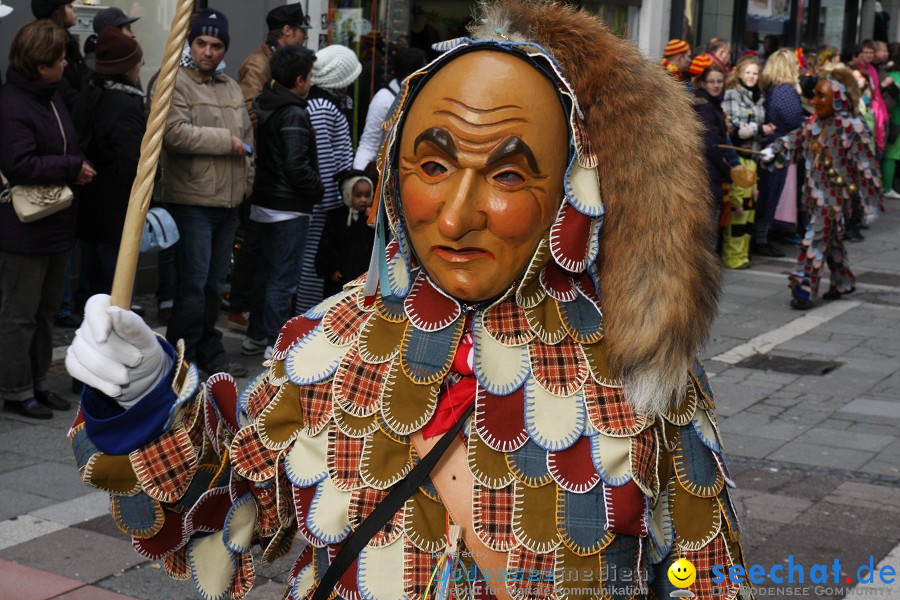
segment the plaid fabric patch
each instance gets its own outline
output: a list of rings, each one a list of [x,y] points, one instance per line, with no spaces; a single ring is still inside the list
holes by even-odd
[[[404,548],[404,594],[411,600],[422,600],[430,578],[440,556],[430,553],[421,551],[407,539],[403,538]]]
[[[534,553],[520,545],[511,550],[508,560],[508,575],[507,588],[515,598],[525,600],[555,598],[553,578],[555,571],[555,551],[542,554]]]
[[[275,476],[276,462],[279,453],[265,447],[258,435],[255,423],[254,424],[240,430],[234,439],[230,447],[231,463],[236,472],[248,480],[255,482],[261,482],[271,479]]]
[[[401,363],[404,371],[414,383],[423,385],[438,382],[446,376],[450,369],[455,352],[463,333],[465,326],[465,318],[458,318],[454,323],[437,331],[426,331],[413,326],[412,322],[408,323],[403,339],[401,349]]]
[[[238,566],[237,572],[231,586],[231,598],[243,598],[252,588],[255,581],[256,575],[253,558],[251,553],[247,552],[239,556],[240,562]]]
[[[148,495],[157,500],[167,503],[174,503],[189,487],[197,461],[197,456],[190,438],[183,428],[177,426],[165,433],[156,440],[130,453],[129,458],[140,483]]]
[[[509,298],[486,310],[483,316],[483,324],[490,335],[500,343],[506,346],[517,346],[528,343],[533,339],[535,334],[531,329],[523,309],[517,305],[514,298]]]
[[[550,394],[563,397],[575,394],[586,383],[589,373],[588,366],[580,345],[567,336],[561,342],[555,345],[548,345],[535,338],[529,345],[532,373],[535,381]]]
[[[277,503],[278,499],[275,486],[259,487],[252,484],[249,488],[255,499],[257,506],[257,528],[261,533],[261,535],[271,535],[279,528],[279,520]]]
[[[585,383],[584,390],[585,401],[589,419],[596,429],[602,433],[615,437],[623,437],[635,435],[646,427],[647,421],[645,415],[638,415],[627,400],[623,389],[604,386],[590,379]]]
[[[336,427],[331,427],[328,433],[329,439],[327,460],[330,479],[338,489],[344,491],[352,491],[365,485],[360,475],[360,460],[363,449],[364,440],[349,437],[343,433]]]
[[[367,486],[354,491],[351,500],[348,515],[351,526],[356,529],[387,496],[390,490],[378,490]],[[382,527],[373,537],[368,545],[374,547],[381,547],[393,543],[403,531],[403,521],[404,511],[402,507]]]
[[[358,308],[355,295],[348,295],[330,309],[323,319],[322,324],[327,339],[332,343],[338,346],[344,346],[350,344],[358,337],[360,329],[368,314]]]
[[[638,589],[638,582],[634,581],[634,575],[626,579],[623,575],[628,572],[639,575],[639,571],[641,556],[641,545],[640,538],[628,535],[618,534],[601,553],[600,558],[602,588],[601,597],[605,600],[629,600],[634,597],[635,593],[627,594],[619,593],[623,589]]]
[[[305,419],[305,428],[310,435],[317,435],[330,421],[332,414],[332,379],[328,379],[314,384],[300,386],[300,403]]]
[[[384,362],[379,364],[371,364],[363,361],[357,348],[353,347],[347,354],[335,373],[333,384],[334,401],[349,414],[359,417],[366,417],[375,413],[380,406],[386,379],[391,367],[391,361]]]
[[[188,545],[186,545],[181,548],[165,556],[164,561],[164,567],[168,575],[173,578],[179,580],[188,580],[191,576],[191,571],[187,556]]]
[[[727,595],[722,593],[725,582],[718,584],[712,581],[712,566],[717,565],[722,565],[726,573],[733,564],[733,560],[728,550],[724,535],[718,535],[709,543],[698,551],[684,551],[684,557],[692,563],[696,569],[697,577],[690,589],[700,598],[709,598],[720,597],[733,598],[741,585],[729,582]]]
[[[246,408],[247,416],[252,420],[256,420],[262,411],[268,404],[271,399],[277,394],[279,388],[268,383],[262,383],[249,396]]]
[[[655,498],[659,492],[658,463],[658,452],[659,448],[654,429],[647,429],[631,438],[631,449],[630,454],[632,475],[635,482],[648,497]]]
[[[512,525],[515,497],[514,484],[510,484],[502,488],[492,489],[475,482],[473,486],[473,519],[475,531],[488,548],[501,552],[506,552],[517,543],[513,532]]]

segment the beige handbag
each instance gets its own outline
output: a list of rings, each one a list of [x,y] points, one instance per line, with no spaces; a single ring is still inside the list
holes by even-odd
[[[51,185],[31,184],[11,186],[6,177],[0,172],[0,177],[5,188],[0,196],[0,202],[12,202],[15,213],[22,223],[29,223],[44,218],[69,207],[74,199],[74,194],[68,185]],[[50,102],[60,128],[64,143],[64,155],[67,150],[67,141],[64,130],[55,105]]]

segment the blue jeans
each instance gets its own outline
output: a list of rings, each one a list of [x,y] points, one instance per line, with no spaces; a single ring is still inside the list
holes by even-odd
[[[178,227],[180,239],[175,248],[175,259],[177,271],[177,285],[174,304],[167,331],[167,339],[173,344],[182,338],[185,343],[185,358],[207,371],[226,366],[229,360],[222,343],[222,334],[215,326],[218,315],[230,265],[233,241],[238,219],[238,208],[219,208],[172,204],[167,207]]]
[[[291,297],[298,285],[309,226],[309,217],[302,217],[274,223],[251,222],[249,229],[248,238],[252,238],[252,243],[259,242],[261,259],[252,288],[248,337],[255,340],[267,340],[269,344],[273,345],[282,326],[292,314]]]

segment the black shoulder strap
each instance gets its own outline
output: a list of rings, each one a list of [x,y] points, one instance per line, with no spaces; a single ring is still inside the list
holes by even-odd
[[[318,585],[312,600],[327,600],[339,580],[369,541],[404,504],[412,495],[440,460],[474,408],[474,402],[464,413],[451,429],[447,431],[433,448],[404,478],[393,487],[388,495],[349,537],[344,545],[327,569]]]

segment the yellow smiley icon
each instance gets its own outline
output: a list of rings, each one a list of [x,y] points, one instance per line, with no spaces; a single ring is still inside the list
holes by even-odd
[[[668,568],[668,578],[672,585],[678,588],[686,588],[693,584],[696,578],[696,570],[693,564],[689,561],[683,558],[679,558]]]

